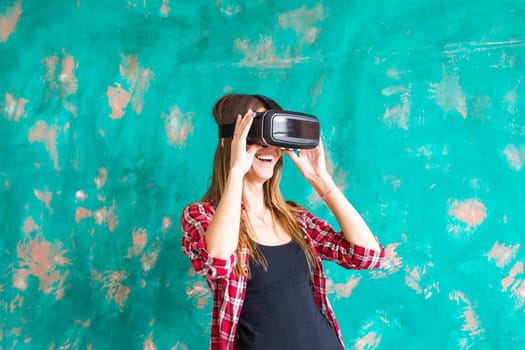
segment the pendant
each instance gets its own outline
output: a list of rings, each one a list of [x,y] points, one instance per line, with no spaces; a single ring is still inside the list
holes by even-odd
[[[264,224],[266,224],[265,219],[265,215],[261,216],[257,216],[258,219]]]

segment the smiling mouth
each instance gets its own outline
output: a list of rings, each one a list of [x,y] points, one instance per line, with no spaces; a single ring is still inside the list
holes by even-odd
[[[269,155],[256,155],[255,157],[259,160],[265,162],[271,162],[273,160],[273,156]]]

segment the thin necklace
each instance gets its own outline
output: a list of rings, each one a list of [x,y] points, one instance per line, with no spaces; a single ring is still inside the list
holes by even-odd
[[[268,210],[265,209],[264,213],[263,215],[259,215],[250,211],[248,211],[249,213],[253,215],[258,219],[264,224],[266,224],[265,218]]]

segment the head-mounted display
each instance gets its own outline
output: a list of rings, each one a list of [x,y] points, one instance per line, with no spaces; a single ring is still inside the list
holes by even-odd
[[[291,149],[305,149],[314,148],[319,144],[320,132],[320,125],[318,119],[312,115],[291,111],[284,111],[276,102],[269,98],[261,95],[254,95],[265,107],[267,111],[254,113],[254,120],[247,137],[247,143],[252,144],[257,144],[265,146],[270,145],[282,148]],[[235,124],[224,124],[219,126],[219,138],[232,138],[234,132]]]

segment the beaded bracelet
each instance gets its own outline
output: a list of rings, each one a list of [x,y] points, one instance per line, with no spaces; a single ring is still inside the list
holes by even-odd
[[[332,187],[319,197],[321,197],[321,199],[326,200],[326,196],[334,189],[338,186],[335,185]]]

